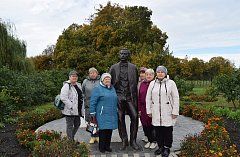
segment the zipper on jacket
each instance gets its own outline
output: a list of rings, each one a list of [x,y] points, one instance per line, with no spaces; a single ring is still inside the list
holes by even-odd
[[[159,105],[160,117],[160,126],[162,126],[162,122],[161,113],[161,82],[160,80],[160,84],[159,95],[159,103],[160,107]]]
[[[102,115],[103,110],[103,106],[102,105],[100,115]]]

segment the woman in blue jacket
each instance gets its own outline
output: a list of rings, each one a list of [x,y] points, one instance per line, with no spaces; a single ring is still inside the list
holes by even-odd
[[[91,95],[90,104],[90,112],[92,119],[93,122],[97,123],[99,130],[99,151],[103,153],[106,151],[111,152],[112,150],[110,147],[111,138],[113,130],[118,128],[118,117],[117,100],[117,96],[116,92],[114,88],[111,84],[111,75],[108,73],[104,73],[103,75],[102,73],[100,84],[94,88]]]

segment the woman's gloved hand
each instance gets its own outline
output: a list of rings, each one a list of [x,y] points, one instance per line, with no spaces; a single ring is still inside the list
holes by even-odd
[[[95,124],[97,124],[97,121],[96,116],[91,116],[91,122]]]

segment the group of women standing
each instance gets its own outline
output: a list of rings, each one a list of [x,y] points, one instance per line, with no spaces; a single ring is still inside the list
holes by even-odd
[[[156,69],[156,76],[154,80],[154,73],[153,69],[147,69],[145,72],[146,77],[141,83],[139,87],[139,109],[140,119],[143,126],[144,133],[148,140],[148,142],[145,146],[145,148],[154,147],[154,141],[157,141],[158,149],[154,152],[156,156],[161,154],[164,157],[169,156],[173,141],[173,126],[175,125],[176,119],[179,114],[179,96],[177,88],[175,82],[167,77],[167,68],[163,66],[158,66]]]
[[[90,68],[88,78],[84,80],[82,86],[77,81],[77,75],[76,71],[69,72],[69,80],[65,82],[64,86],[62,88],[60,96],[65,106],[64,110],[61,112],[66,116],[67,130],[67,135],[70,139],[74,139],[75,134],[80,125],[80,117],[84,115],[84,108],[85,110],[85,118],[87,122],[97,123],[99,130],[98,134],[92,134],[89,143],[99,142],[99,151],[103,153],[106,151],[111,152],[112,150],[110,147],[112,132],[113,130],[118,128],[118,110],[117,106],[118,100],[116,92],[114,88],[111,84],[111,76],[109,73],[105,73],[100,77],[96,69],[94,68]],[[161,154],[164,157],[169,156],[173,141],[173,127],[179,114],[179,94],[175,82],[167,77],[167,69],[163,66],[158,66],[156,69],[156,77],[153,69],[140,68],[140,78],[138,88],[138,107],[139,115],[143,128],[145,136],[144,141],[147,142],[144,147],[154,149],[158,144],[158,149],[154,152],[156,156]]]

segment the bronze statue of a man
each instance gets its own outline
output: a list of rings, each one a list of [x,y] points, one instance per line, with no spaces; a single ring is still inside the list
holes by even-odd
[[[125,115],[127,114],[129,115],[131,120],[130,129],[130,144],[133,149],[138,150],[140,149],[136,142],[137,133],[138,129],[138,121],[137,100],[137,95],[138,71],[136,66],[128,61],[130,55],[130,51],[127,49],[121,49],[120,52],[120,62],[111,66],[110,71],[110,73],[112,77],[112,83],[116,90],[118,97],[118,115],[119,121],[118,128],[120,137],[122,140],[122,145],[121,150],[125,150],[128,145],[129,145],[127,132],[126,130]]]

